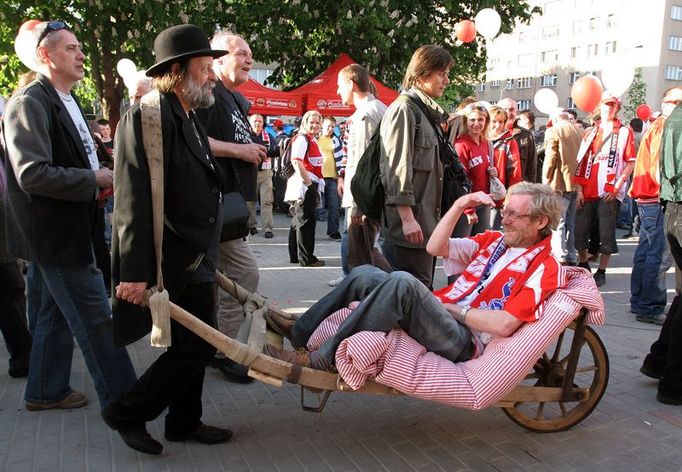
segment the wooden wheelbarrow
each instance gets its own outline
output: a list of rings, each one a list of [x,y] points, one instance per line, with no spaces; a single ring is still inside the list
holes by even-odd
[[[605,392],[609,374],[609,362],[605,347],[595,331],[586,325],[584,309],[577,319],[573,321],[535,364],[523,381],[504,398],[496,403],[514,423],[534,432],[556,432],[566,430],[579,423],[591,413]],[[216,276],[218,285],[244,305],[250,328],[247,344],[231,338],[196,318],[190,313],[171,303],[170,316],[233,360],[249,367],[248,376],[279,388],[287,381],[301,386],[301,405],[304,410],[318,412],[323,410],[330,395],[335,391],[362,393],[374,395],[403,395],[395,389],[370,381],[358,390],[352,390],[338,374],[300,367],[262,354],[263,347],[266,343],[282,347],[282,337],[268,328],[264,315],[269,311],[289,316],[286,312],[268,305],[264,297],[247,291],[218,272]],[[324,392],[318,405],[308,407],[305,403],[305,390],[320,391]]]

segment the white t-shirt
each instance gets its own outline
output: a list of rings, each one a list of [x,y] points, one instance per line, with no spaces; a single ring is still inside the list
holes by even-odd
[[[96,170],[100,169],[99,162],[97,156],[95,144],[89,129],[74,98],[69,94],[65,94],[57,89],[58,94],[69,114],[73,122],[81,137],[83,145],[87,154],[91,169]]]

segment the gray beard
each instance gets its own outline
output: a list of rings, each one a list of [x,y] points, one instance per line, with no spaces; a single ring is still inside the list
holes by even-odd
[[[188,76],[185,82],[183,89],[184,98],[190,109],[207,108],[213,105],[215,100],[212,91],[214,84],[213,82],[209,80],[202,86],[198,85],[192,77]]]

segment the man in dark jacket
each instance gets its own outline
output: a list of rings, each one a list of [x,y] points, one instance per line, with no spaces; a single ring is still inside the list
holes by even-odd
[[[25,397],[27,410],[83,407],[88,401],[85,395],[72,389],[69,384],[73,351],[73,337],[77,340],[98,394],[101,408],[106,406],[116,395],[129,388],[135,380],[135,373],[125,348],[113,347],[111,312],[101,273],[95,265],[92,241],[96,218],[98,194],[113,185],[112,170],[100,168],[91,134],[76,98],[70,91],[84,76],[83,62],[85,57],[74,33],[60,20],[40,23],[34,30],[39,73],[35,81],[23,88],[10,100],[4,117],[5,127],[7,186],[6,216],[8,249],[11,254],[31,262],[28,278],[29,311],[30,324],[33,328],[33,343]]]
[[[171,300],[208,324],[214,325],[214,283],[222,214],[222,173],[210,150],[207,137],[193,110],[213,103],[212,91],[215,78],[212,68],[212,57],[223,55],[227,51],[212,51],[205,33],[194,25],[179,25],[163,31],[155,39],[154,48],[157,63],[146,72],[153,77],[156,90],[141,99],[145,106],[160,107],[164,170],[164,222],[162,256],[163,281]],[[215,353],[214,347],[174,321],[171,325],[172,345],[154,362],[127,393],[122,394],[103,411],[103,417],[111,428],[117,430],[128,446],[142,452],[159,455],[163,447],[146,432],[145,423],[154,419],[166,409],[165,436],[168,441],[194,441],[206,444],[222,443],[231,440],[232,431],[202,424],[202,394],[205,364]],[[140,105],[135,105],[126,113],[118,127],[115,147],[117,151],[115,174],[116,182],[112,273],[116,292],[113,300],[115,335],[118,343],[131,343],[149,332],[151,322],[149,311],[141,306],[147,289],[157,282],[152,217],[152,200],[148,160],[141,135],[151,131],[152,125],[143,128]]]
[[[518,110],[516,101],[510,98],[505,98],[499,101],[497,105],[506,111],[508,115],[507,127],[511,132],[519,148],[523,180],[530,182],[537,182],[537,175],[538,161],[535,140],[532,133],[528,130],[519,126],[517,122],[517,118]]]

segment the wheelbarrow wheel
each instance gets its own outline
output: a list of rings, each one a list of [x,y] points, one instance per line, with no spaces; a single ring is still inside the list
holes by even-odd
[[[601,340],[592,328],[585,326],[584,339],[580,349],[578,362],[573,384],[575,388],[589,388],[589,396],[582,401],[534,402],[530,401],[516,402],[513,407],[504,407],[503,411],[516,424],[526,429],[536,432],[557,432],[567,430],[589,416],[601,399],[606,389],[609,375],[609,363],[606,350]],[[565,375],[576,324],[572,323],[548,349],[533,367],[533,371],[522,381],[522,385],[550,387],[563,387]]]

